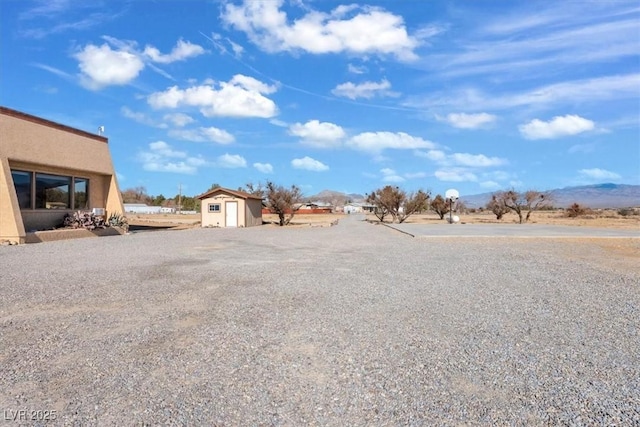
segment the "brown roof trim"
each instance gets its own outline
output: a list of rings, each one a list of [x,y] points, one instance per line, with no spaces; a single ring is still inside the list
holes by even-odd
[[[103,142],[108,143],[108,138],[95,134],[45,119],[25,113],[5,107],[0,106],[0,114],[17,118],[56,129]]]
[[[253,199],[262,200],[262,197],[241,191],[233,190],[221,187],[219,187],[200,195],[196,197],[201,200],[209,197],[219,192],[224,192],[242,199]]]

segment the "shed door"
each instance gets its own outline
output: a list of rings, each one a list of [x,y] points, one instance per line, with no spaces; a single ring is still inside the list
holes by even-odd
[[[226,227],[238,227],[238,202],[225,202],[226,220]]]

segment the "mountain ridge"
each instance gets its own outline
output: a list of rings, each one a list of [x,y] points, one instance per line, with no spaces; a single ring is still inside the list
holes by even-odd
[[[565,208],[575,203],[591,208],[619,208],[640,206],[640,185],[607,183],[600,183],[591,185],[569,186],[545,191],[551,195],[554,207]],[[326,189],[314,195],[307,198],[312,201],[321,201],[337,205],[349,202],[363,202],[366,196],[356,193],[345,193]],[[494,192],[487,192],[470,195],[463,195],[459,198],[470,208],[484,207]]]

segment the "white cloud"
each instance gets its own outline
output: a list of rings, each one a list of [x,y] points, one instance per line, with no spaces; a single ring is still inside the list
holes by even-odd
[[[300,50],[315,54],[346,53],[361,55],[377,54],[382,55],[392,55],[403,61],[415,60],[417,56],[413,51],[422,43],[419,38],[408,34],[401,16],[395,15],[379,7],[365,6],[339,6],[329,13],[311,11],[290,23],[287,14],[280,10],[284,0],[272,1],[245,1],[240,5],[228,3],[222,14],[222,18],[226,23],[247,34],[250,40],[267,52],[296,51]]]
[[[172,157],[185,158],[188,156],[185,152],[173,150],[170,145],[163,141],[157,141],[149,144],[149,148],[152,152],[164,157]]]
[[[503,158],[495,157],[489,157],[483,154],[458,153],[448,154],[440,150],[432,150],[426,151],[416,150],[414,153],[416,156],[426,158],[442,166],[459,166],[475,168],[492,167],[504,165],[508,164],[508,160]]]
[[[74,54],[74,58],[79,61],[79,67],[81,71],[80,78],[81,84],[87,88],[93,90],[98,90],[110,85],[125,85],[129,83],[137,77],[144,67],[144,62],[136,55],[125,50],[112,50],[110,46],[106,43],[100,46],[90,44]]]
[[[367,72],[368,71],[366,67],[364,66],[357,66],[352,64],[348,64],[348,72],[352,73],[353,74],[363,74]]]
[[[585,153],[583,154],[591,153],[595,151],[596,145],[595,143],[588,143],[586,144],[576,144],[572,146],[568,149],[568,152],[572,154],[577,153]]]
[[[477,182],[477,176],[473,173],[467,170],[463,169],[448,169],[446,170],[437,170],[434,174],[437,179],[441,181],[452,182]]]
[[[269,122],[275,126],[282,127],[289,127],[289,125],[287,122],[277,119],[270,119]]]
[[[581,177],[589,180],[598,181],[604,180],[617,181],[623,178],[619,174],[606,170],[598,168],[593,168],[589,169],[582,169],[578,171]]]
[[[490,181],[483,181],[479,183],[479,184],[481,188],[490,189],[497,189],[501,187],[502,186],[498,183],[494,181],[488,180]]]
[[[519,128],[520,132],[525,138],[534,140],[539,139],[552,139],[560,137],[574,135],[595,129],[594,122],[576,115],[567,115],[565,116],[556,116],[551,121],[545,122],[538,119],[535,119],[526,124],[520,125]]]
[[[415,137],[402,132],[397,133],[387,132],[366,132],[353,136],[347,143],[348,146],[358,150],[374,153],[378,153],[385,149],[411,149],[426,148],[428,149],[435,148],[435,144],[430,141],[425,140],[419,137]]]
[[[492,123],[496,121],[497,117],[494,115],[486,113],[469,114],[465,113],[449,113],[444,120],[454,127],[464,129],[476,129]]]
[[[191,57],[199,56],[205,52],[204,48],[196,44],[193,44],[187,41],[180,39],[172,50],[170,54],[161,54],[159,50],[152,46],[146,46],[143,53],[153,61],[159,63],[166,64],[178,61],[182,61]]]
[[[380,82],[372,82],[368,81],[363,83],[357,84],[347,82],[339,85],[331,91],[334,95],[348,98],[354,100],[360,98],[370,99],[376,96],[385,97],[383,96],[394,97],[399,96],[399,94],[390,90],[392,86],[388,80],[385,79]]]
[[[398,175],[395,170],[388,168],[384,168],[379,171],[382,173],[382,181],[384,182],[393,183],[397,183],[404,182],[405,180],[402,176]]]
[[[171,113],[163,116],[164,120],[169,122],[178,127],[183,127],[196,121],[193,118],[186,114],[182,113]]]
[[[455,91],[435,93],[426,96],[420,95],[404,103],[405,107],[420,109],[436,108],[465,109],[472,109],[475,105],[479,109],[503,110],[518,107],[537,108],[553,106],[574,105],[580,103],[600,103],[611,100],[636,99],[640,96],[640,74],[618,75],[571,81],[567,81],[539,87],[527,91],[501,94],[497,93],[485,93],[477,89],[468,87]]]
[[[218,157],[217,160],[216,165],[220,167],[229,168],[243,168],[247,166],[246,160],[242,156],[238,155],[231,155],[227,153]]]
[[[169,131],[169,135],[175,138],[195,142],[214,142],[220,144],[229,144],[235,141],[235,137],[226,131],[213,127],[201,127],[196,129],[177,129]]]
[[[273,167],[271,164],[267,163],[261,163],[255,162],[257,163],[253,163],[253,167],[259,171],[266,174],[270,174],[273,173]]]
[[[495,21],[483,29],[489,34],[474,33],[474,40],[464,41],[463,52],[456,51],[455,55],[444,55],[435,63],[447,68],[457,75],[481,74],[523,76],[531,69],[553,71],[562,68],[583,67],[587,64],[602,62],[612,63],[625,57],[631,57],[637,54],[637,42],[629,38],[629,34],[637,29],[637,11],[629,8],[630,4],[625,2],[615,2],[623,6],[617,10],[613,4],[598,2],[587,10],[581,7],[582,3],[560,2],[554,6],[539,8],[533,11],[525,7],[515,13],[508,13],[494,16]]]
[[[503,165],[508,163],[506,159],[495,157],[488,157],[482,154],[475,155],[466,153],[455,153],[449,156],[449,157],[456,165],[472,167],[487,167],[498,166]]]
[[[422,172],[418,172],[414,173],[405,173],[404,176],[405,177],[408,179],[413,179],[424,178],[428,175],[426,173]]]
[[[145,114],[144,113],[136,112],[125,106],[121,108],[121,113],[126,117],[144,125],[161,128],[167,128],[166,124],[162,123],[158,123],[156,122]]]
[[[188,156],[186,152],[174,150],[170,145],[163,141],[157,141],[149,144],[148,150],[139,152],[137,158],[143,165],[143,169],[147,171],[176,173],[189,174],[195,174],[198,167],[207,163],[201,158]]]
[[[340,146],[341,141],[346,135],[344,130],[339,126],[332,123],[324,122],[320,122],[317,120],[311,120],[304,124],[296,123],[290,126],[289,131],[290,134],[302,138],[304,144],[320,148],[331,148]]]
[[[252,117],[271,118],[277,114],[277,108],[274,102],[262,95],[272,93],[278,88],[263,83],[253,78],[241,75],[236,75],[228,82],[220,82],[217,89],[213,83],[197,86],[192,86],[186,89],[180,89],[176,86],[171,87],[163,92],[152,93],[146,100],[153,108],[177,108],[183,106],[192,106],[199,107],[202,114],[207,117],[219,116],[234,117]]]
[[[416,156],[426,158],[433,161],[438,162],[442,162],[446,160],[446,153],[440,150],[430,150],[426,151],[416,150],[414,153]]]
[[[224,130],[214,127],[202,127],[198,130],[210,141],[215,142],[221,144],[226,144],[233,143],[235,140],[234,136]]]
[[[293,159],[291,162],[292,167],[296,169],[300,169],[312,171],[325,171],[329,169],[329,167],[321,162],[312,158],[306,156],[302,158]]]
[[[494,171],[483,172],[482,177],[490,181],[505,181],[513,178],[512,174],[509,173],[505,171],[498,170],[494,170]]]

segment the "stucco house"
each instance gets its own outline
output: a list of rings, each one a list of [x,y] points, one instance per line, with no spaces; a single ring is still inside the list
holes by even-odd
[[[262,225],[262,198],[245,192],[219,187],[197,197],[201,202],[201,223],[202,227],[246,227]]]
[[[123,205],[109,150],[107,138],[4,107],[0,107],[0,241],[24,243],[27,232],[52,228],[61,224],[65,214],[79,210],[94,210],[106,216],[113,214],[123,214]]]

